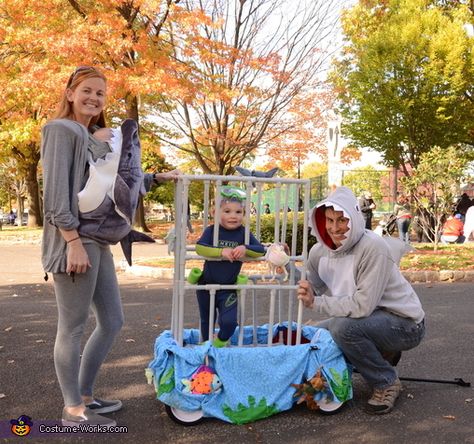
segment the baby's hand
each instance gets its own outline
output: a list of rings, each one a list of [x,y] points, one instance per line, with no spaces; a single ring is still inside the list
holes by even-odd
[[[236,247],[232,250],[233,254],[233,259],[235,260],[239,260],[245,257],[246,249],[247,248],[243,245],[239,245],[241,246]]]
[[[231,262],[233,262],[234,258],[233,254],[233,250],[230,248],[223,248],[221,254],[222,258],[229,260]]]
[[[93,133],[93,136],[97,139],[104,142],[110,142],[113,136],[113,133],[111,128],[100,128]]]

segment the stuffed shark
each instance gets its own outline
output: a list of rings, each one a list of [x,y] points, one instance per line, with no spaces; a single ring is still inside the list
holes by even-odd
[[[112,151],[106,155],[104,159],[89,160],[89,178],[83,190],[78,193],[80,226],[78,230],[79,234],[102,243],[114,244],[120,242],[127,262],[130,266],[132,261],[131,246],[133,242],[155,242],[151,237],[132,229],[132,225],[139,198],[146,193],[144,186],[144,174],[141,168],[141,152],[137,122],[131,119],[126,119],[122,124],[120,129],[114,129],[111,145]]]
[[[241,167],[238,166],[234,169],[243,176],[249,176],[263,178],[269,178],[273,177],[278,171],[280,169],[276,167],[266,172],[262,171],[251,170]],[[252,187],[256,188],[256,183],[252,182]]]
[[[235,169],[238,172],[243,176],[249,176],[265,178],[270,178],[272,177],[278,172],[279,168],[277,167],[273,168],[270,170],[265,172],[263,171],[250,170],[242,167],[237,166]]]

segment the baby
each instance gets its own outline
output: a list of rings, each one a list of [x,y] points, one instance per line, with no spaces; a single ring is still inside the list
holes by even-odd
[[[212,258],[222,258],[222,261],[205,261],[203,272],[197,285],[212,284],[231,285],[235,284],[242,266],[241,259],[245,257],[259,257],[264,255],[265,251],[264,247],[250,232],[249,244],[245,246],[245,228],[242,224],[244,218],[245,192],[238,188],[224,186],[221,190],[222,199],[220,205],[219,231],[217,245],[213,245],[214,224],[205,229],[196,246],[196,252],[202,256]],[[225,346],[237,327],[237,290],[220,290],[216,291],[215,306],[210,308],[210,295],[208,290],[197,290],[197,297],[199,306],[201,323],[201,332],[203,341],[209,340],[209,318],[210,310],[218,311],[218,317],[219,331],[213,344],[216,348]]]

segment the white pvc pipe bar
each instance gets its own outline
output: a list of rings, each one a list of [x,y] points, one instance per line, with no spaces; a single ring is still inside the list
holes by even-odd
[[[183,181],[182,198],[180,210],[181,211],[180,224],[180,229],[179,233],[180,239],[184,240],[184,244],[181,244],[181,247],[179,251],[179,262],[180,278],[182,275],[182,279],[179,279],[179,292],[178,307],[179,311],[178,318],[178,328],[177,341],[179,345],[183,345],[184,315],[185,280],[184,277],[186,249],[184,248],[186,244],[188,208],[189,179],[184,179]]]
[[[273,342],[273,331],[275,312],[275,303],[276,289],[271,289],[270,296],[270,305],[269,320],[268,325],[267,346],[271,346]]]
[[[308,251],[307,253],[308,245],[308,236],[306,235],[308,228],[308,218],[305,217],[303,227],[303,245],[302,249],[303,259],[303,264],[304,264],[301,275],[301,279],[306,279],[306,269],[307,259]],[[301,339],[301,334],[303,311],[303,304],[300,299],[298,302],[297,326],[296,339],[296,343],[300,345]],[[305,199],[305,203],[304,207],[309,209],[310,187],[308,182],[305,186],[305,191],[304,195]]]
[[[210,181],[205,179],[204,184],[204,204],[203,227],[203,231],[209,224],[209,205]]]
[[[239,327],[238,346],[242,346],[243,344],[244,333],[245,317],[246,295],[246,290],[241,290],[238,295],[239,323]]]

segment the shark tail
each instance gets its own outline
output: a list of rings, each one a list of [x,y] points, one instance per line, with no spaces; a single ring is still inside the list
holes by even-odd
[[[129,234],[120,241],[121,247],[128,264],[131,266],[132,264],[132,242],[146,242],[153,243],[156,241],[149,236],[143,233],[133,230],[131,230]]]

